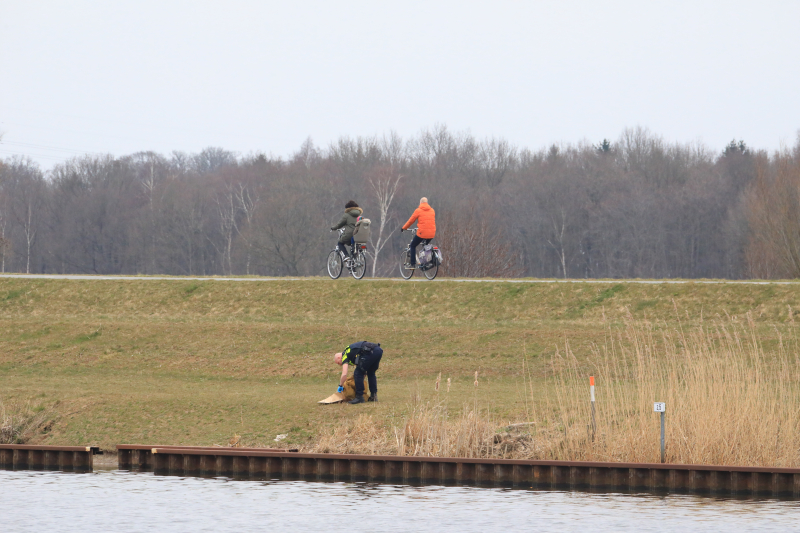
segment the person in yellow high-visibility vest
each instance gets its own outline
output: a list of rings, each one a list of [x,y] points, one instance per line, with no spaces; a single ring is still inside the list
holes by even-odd
[[[364,377],[367,377],[370,393],[369,401],[377,401],[377,381],[375,373],[378,369],[382,357],[383,351],[379,344],[362,341],[350,345],[341,352],[334,354],[335,363],[343,367],[337,392],[342,393],[344,389],[344,384],[347,378],[349,365],[354,364],[355,398],[347,403],[354,404],[364,403]]]

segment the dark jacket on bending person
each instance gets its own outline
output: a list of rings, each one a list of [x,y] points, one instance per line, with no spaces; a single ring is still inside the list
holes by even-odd
[[[353,234],[357,218],[362,215],[363,211],[360,207],[351,207],[346,209],[344,214],[338,223],[331,228],[331,230],[337,230],[345,226],[345,231],[338,241],[339,243],[346,244],[350,244]]]

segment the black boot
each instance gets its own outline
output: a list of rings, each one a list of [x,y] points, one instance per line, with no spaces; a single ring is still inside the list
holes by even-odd
[[[367,401],[370,402],[376,402],[378,401],[377,394],[376,392],[372,393],[371,394]]]
[[[366,401],[363,399],[363,395],[356,395],[354,399],[346,403],[353,404],[358,404],[363,403]]]

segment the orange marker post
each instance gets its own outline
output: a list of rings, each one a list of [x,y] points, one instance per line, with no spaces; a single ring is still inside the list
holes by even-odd
[[[595,439],[596,428],[595,413],[595,381],[594,376],[590,376],[590,387],[591,409],[591,419],[592,429],[592,443]]]

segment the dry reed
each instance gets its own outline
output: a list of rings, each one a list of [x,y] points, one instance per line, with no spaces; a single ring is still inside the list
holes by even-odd
[[[495,428],[489,411],[484,412],[466,404],[460,413],[451,418],[448,410],[443,403],[426,402],[413,405],[411,411],[407,417],[403,426],[396,434],[397,454],[402,455],[422,456],[481,457],[489,457],[493,455]]]
[[[526,422],[512,424],[494,418],[490,408],[479,408],[477,396],[452,415],[444,402],[437,401],[423,402],[416,393],[401,426],[380,428],[370,416],[363,415],[323,437],[313,449],[324,452],[379,453],[421,456],[490,457],[627,462],[659,462],[660,416],[653,412],[653,401],[667,402],[666,461],[674,463],[800,467],[800,400],[797,339],[780,340],[774,350],[766,351],[755,335],[753,320],[741,327],[729,321],[688,329],[629,320],[621,331],[609,328],[605,345],[594,347],[587,366],[579,364],[568,343],[553,355],[547,380],[547,394],[533,394],[534,381],[526,379]],[[596,376],[596,433],[592,439],[588,375]]]
[[[588,373],[582,370],[567,342],[564,353],[557,352],[552,359],[552,378],[555,392],[533,406],[533,418],[537,423],[537,454],[544,458],[571,460],[654,462],[660,461],[660,416],[653,412],[653,401],[666,402],[666,461],[674,463],[795,467],[800,465],[800,393],[798,383],[797,341],[793,339],[788,343],[781,339],[774,351],[767,353],[755,334],[755,326],[748,315],[749,323],[743,327],[727,322],[695,327],[686,332],[681,326],[671,329],[644,322],[629,321],[622,332],[609,331],[605,345],[594,349],[590,359],[597,382],[597,433],[593,443],[591,436]]]
[[[333,428],[332,432],[322,435],[317,442],[310,446],[302,446],[301,451],[321,453],[385,454],[396,454],[397,450],[394,442],[386,428],[375,422],[371,415],[362,414],[350,421],[338,425]]]
[[[303,450],[325,453],[389,454],[393,455],[467,457],[491,457],[496,455],[495,428],[491,414],[466,405],[455,417],[451,417],[443,402],[423,402],[412,399],[409,412],[401,426],[380,426],[371,415],[361,415],[354,419],[336,426],[330,433],[322,435],[316,443]]]
[[[0,444],[20,444],[25,443],[35,436],[47,419],[50,413],[44,406],[31,404],[31,402],[13,402],[5,403],[0,400]]]

